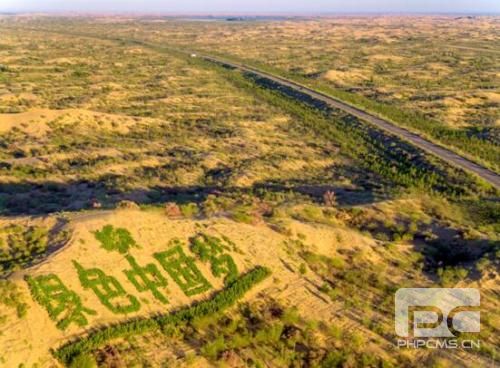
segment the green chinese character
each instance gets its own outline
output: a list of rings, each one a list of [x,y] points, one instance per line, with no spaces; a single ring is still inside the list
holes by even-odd
[[[73,322],[80,327],[87,325],[88,321],[85,313],[89,315],[96,315],[95,311],[84,307],[80,298],[75,292],[68,289],[62,282],[59,277],[53,274],[34,277],[34,278],[28,276],[26,279],[35,300],[47,310],[51,319],[56,321],[57,327],[64,330]]]
[[[73,263],[78,271],[78,275],[83,287],[92,289],[101,302],[105,306],[114,313],[121,314],[131,313],[140,310],[140,304],[136,297],[127,293],[117,279],[111,276],[107,275],[101,270],[97,268],[85,269],[74,260]]]
[[[143,267],[139,266],[135,258],[130,255],[124,256],[132,267],[132,269],[123,271],[129,280],[139,292],[151,291],[155,298],[167,305],[168,299],[157,289],[161,288],[165,288],[168,284],[166,279],[154,264],[148,264]]]
[[[179,241],[173,241],[174,246],[166,251],[154,254],[154,256],[187,296],[192,296],[209,290],[211,286],[196,266],[192,257],[189,257],[185,254]]]
[[[198,256],[201,261],[210,263],[212,273],[216,278],[225,275],[224,282],[229,283],[237,278],[238,274],[238,269],[232,257],[224,251],[228,248],[219,238],[206,235],[201,233],[190,239],[191,245],[191,250]]]
[[[105,225],[101,231],[96,231],[94,234],[96,238],[101,244],[104,249],[108,251],[117,251],[122,254],[128,253],[129,249],[133,247],[139,247],[128,230],[123,228],[115,228],[111,225]]]

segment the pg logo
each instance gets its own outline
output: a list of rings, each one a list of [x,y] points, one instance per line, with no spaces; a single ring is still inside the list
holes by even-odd
[[[470,288],[402,288],[397,291],[395,297],[395,330],[398,336],[408,338],[431,337],[453,337],[462,332],[480,332],[480,295],[479,290]]]

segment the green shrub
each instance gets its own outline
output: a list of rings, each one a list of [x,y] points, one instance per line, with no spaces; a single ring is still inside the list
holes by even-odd
[[[95,315],[95,311],[84,307],[80,297],[73,291],[67,288],[56,274],[49,274],[32,277],[27,275],[25,279],[29,287],[33,297],[38,303],[46,309],[51,319],[56,322],[58,329],[65,330],[72,322],[81,327],[85,326],[89,323],[86,314]]]
[[[264,329],[259,330],[255,336],[255,341],[261,343],[267,344],[271,344],[275,343],[279,341],[283,332],[284,325],[281,323],[276,323]]]
[[[284,310],[283,313],[281,317],[281,321],[285,324],[290,325],[294,325],[298,324],[300,320],[300,316],[298,311],[296,307],[292,307]]]
[[[218,357],[220,353],[226,349],[226,344],[223,336],[218,336],[216,339],[208,343],[201,348],[201,353],[210,360],[215,361]]]
[[[93,356],[89,354],[84,353],[77,356],[73,359],[72,359],[70,364],[69,367],[72,368],[97,368],[97,364]]]
[[[212,286],[199,270],[194,261],[194,258],[187,256],[184,251],[181,242],[177,239],[171,240],[171,248],[163,252],[158,252],[153,255],[156,260],[160,263],[163,268],[183,291],[186,296],[193,296],[208,291]]]
[[[348,358],[346,352],[339,350],[341,351],[337,351],[329,352],[325,358],[321,363],[321,367],[324,368],[328,368],[343,367],[345,363],[346,363]]]
[[[244,208],[239,208],[231,212],[230,216],[234,221],[247,224],[251,224],[254,223],[254,216],[248,212],[248,209]]]
[[[11,225],[0,230],[2,232],[6,234],[6,244],[0,244],[0,274],[9,272],[16,268],[25,266],[36,260],[47,252],[49,235],[48,229],[37,226],[31,226],[27,227],[19,225]]]
[[[140,310],[141,305],[136,297],[127,293],[117,279],[104,273],[105,272],[98,268],[90,268],[86,269],[77,262],[73,260],[72,262],[77,270],[79,279],[82,286],[86,289],[92,289],[102,304],[115,314],[127,314]],[[119,301],[112,301],[117,299]]]
[[[460,267],[446,267],[444,268],[439,268],[437,271],[438,277],[439,275],[441,285],[446,287],[450,287],[463,280],[468,276],[469,272],[467,269]]]
[[[155,264],[150,263],[143,267],[138,264],[134,257],[128,254],[125,258],[133,269],[123,271],[129,281],[133,284],[137,291],[142,292],[150,291],[157,300],[164,304],[168,303],[167,297],[157,289],[166,288],[168,283],[166,278],[159,271]]]
[[[345,265],[345,262],[342,258],[338,257],[334,257],[330,258],[329,262],[328,262],[330,266],[336,269],[340,270],[344,269]]]
[[[183,216],[187,218],[192,218],[198,215],[199,213],[199,209],[196,203],[187,203],[189,204],[184,204],[179,206],[180,208],[180,210]]]

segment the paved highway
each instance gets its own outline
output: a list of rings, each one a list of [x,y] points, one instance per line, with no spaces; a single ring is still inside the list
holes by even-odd
[[[392,123],[364,111],[300,84],[284,78],[276,76],[254,68],[206,55],[198,56],[209,61],[221,64],[247,72],[270,80],[283,86],[288,87],[317,99],[326,103],[330,106],[344,111],[382,129],[387,132],[396,135],[417,147],[422,149],[459,168],[475,174],[494,186],[500,189],[500,175],[491,170],[473,162],[466,158],[457,154],[452,151]]]

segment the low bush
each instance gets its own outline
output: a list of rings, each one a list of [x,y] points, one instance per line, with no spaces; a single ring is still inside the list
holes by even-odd
[[[180,205],[180,210],[183,216],[187,218],[192,218],[198,215],[200,211],[196,203],[190,203],[186,204]]]
[[[460,267],[447,267],[443,268],[439,268],[437,271],[437,274],[439,277],[441,285],[445,287],[451,287],[460,281],[464,280],[468,276],[469,272],[467,269]]]
[[[69,367],[72,368],[97,368],[97,364],[93,356],[89,354],[81,354],[79,355],[73,359]]]
[[[26,227],[19,225],[11,225],[0,230],[2,233],[6,234],[6,242],[2,245],[3,241],[0,238],[0,274],[5,274],[16,269],[27,265],[46,253],[48,248],[48,231],[45,227],[32,226]]]

